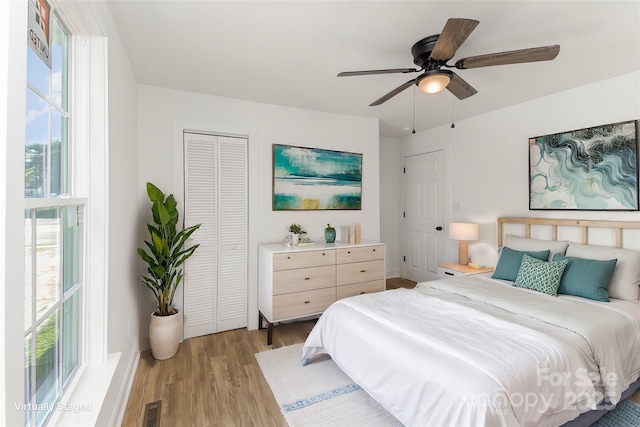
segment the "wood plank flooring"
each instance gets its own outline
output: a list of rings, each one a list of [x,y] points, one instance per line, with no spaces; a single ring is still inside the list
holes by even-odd
[[[316,320],[312,320],[279,325],[274,328],[272,346],[266,346],[266,330],[253,330],[239,329],[185,340],[174,357],[165,361],[155,361],[148,350],[142,353],[137,369],[122,425],[127,426],[143,427],[146,404],[162,400],[160,427],[167,426],[287,426],[284,419],[254,356],[258,352],[304,342]],[[402,287],[411,288],[415,286],[415,282],[400,278],[387,279],[387,290]]]
[[[266,331],[239,329],[185,340],[174,357],[164,361],[154,360],[149,351],[142,352],[122,425],[143,427],[145,405],[150,402],[162,400],[160,426],[216,426],[287,426],[284,419],[254,356],[257,352],[303,342],[316,322],[312,320],[280,325],[274,328],[272,346],[266,346]]]

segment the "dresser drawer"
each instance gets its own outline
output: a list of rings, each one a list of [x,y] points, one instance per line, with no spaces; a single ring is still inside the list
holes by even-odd
[[[385,280],[378,280],[374,281],[347,285],[337,287],[337,300],[348,297],[362,294],[366,294],[384,291],[385,289]]]
[[[358,262],[384,259],[384,245],[373,245],[375,246],[370,246],[346,248],[336,249],[337,262],[338,264]]]
[[[336,287],[278,295],[273,296],[273,303],[274,321],[319,313],[323,311],[336,300]]]
[[[342,264],[337,264],[337,284],[338,286],[384,279],[384,260],[376,260],[356,263]]]
[[[274,254],[273,263],[273,270],[281,270],[331,265],[335,264],[335,250],[318,250],[298,252],[291,252]]]
[[[335,265],[329,265],[331,266],[314,267],[298,269],[284,270],[274,271],[273,280],[273,291],[274,295],[318,289],[330,287],[334,287],[336,283],[336,272]]]

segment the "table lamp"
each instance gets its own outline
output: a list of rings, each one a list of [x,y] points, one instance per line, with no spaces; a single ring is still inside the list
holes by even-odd
[[[451,223],[449,229],[449,238],[455,240],[459,240],[459,264],[464,265],[469,265],[468,248],[468,241],[473,241],[478,239],[478,224],[466,223]]]

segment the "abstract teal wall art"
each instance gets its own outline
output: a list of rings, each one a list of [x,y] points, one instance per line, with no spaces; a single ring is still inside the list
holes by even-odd
[[[607,210],[630,211],[639,210],[638,191],[638,120],[634,120],[531,138],[529,140],[529,210]]]
[[[362,194],[362,154],[313,148],[273,144],[273,210],[360,210]]]

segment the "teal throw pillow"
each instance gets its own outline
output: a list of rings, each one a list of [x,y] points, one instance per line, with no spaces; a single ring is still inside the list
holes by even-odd
[[[547,260],[549,256],[550,250],[538,251],[517,251],[505,246],[502,249],[498,263],[495,268],[492,278],[512,281],[515,281],[522,262],[523,256],[525,254],[541,260]]]
[[[568,260],[546,262],[524,254],[522,262],[514,286],[533,290],[544,293],[549,295],[556,296],[563,273],[568,263]]]
[[[559,255],[561,254],[555,254],[552,261],[568,260],[568,263],[560,282],[558,293],[577,296],[599,301],[610,302],[608,288],[618,259],[606,260],[598,260]]]

